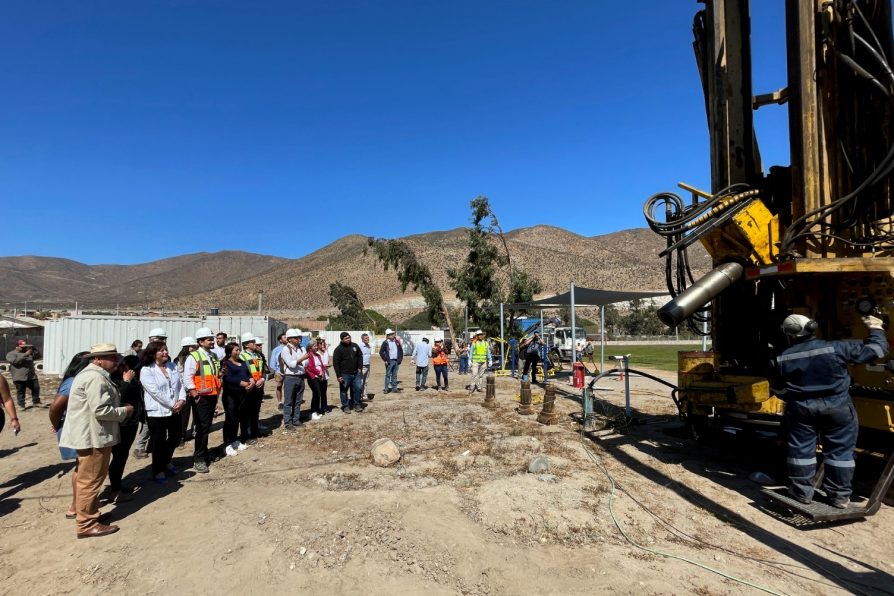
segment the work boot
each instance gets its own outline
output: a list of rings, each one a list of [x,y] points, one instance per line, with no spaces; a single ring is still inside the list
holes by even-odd
[[[115,533],[120,529],[117,525],[106,525],[98,522],[97,524],[85,531],[77,533],[77,538],[79,539],[95,537],[99,537]]]
[[[195,462],[193,467],[195,472],[204,474],[209,472],[208,465],[204,462]]]

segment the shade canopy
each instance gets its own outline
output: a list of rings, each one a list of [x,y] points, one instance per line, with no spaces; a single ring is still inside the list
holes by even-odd
[[[613,303],[666,296],[666,292],[613,291],[575,287],[574,292],[574,305],[579,307],[588,306],[602,306]],[[504,305],[504,308],[511,310],[522,310],[556,308],[571,306],[571,292],[569,291],[557,295],[539,300]]]

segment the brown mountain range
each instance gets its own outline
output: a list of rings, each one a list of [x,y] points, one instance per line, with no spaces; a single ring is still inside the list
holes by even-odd
[[[0,258],[0,303],[27,301],[36,304],[72,304],[75,300],[93,306],[113,306],[117,304],[158,304],[163,300],[199,291],[204,288],[226,286],[289,261],[283,258],[236,251],[225,251],[214,253],[196,253],[135,265],[88,265],[62,258],[28,256]]]
[[[264,310],[283,311],[305,316],[331,310],[328,295],[329,284],[338,281],[355,288],[366,306],[387,314],[409,313],[420,310],[424,304],[419,294],[411,291],[403,294],[393,271],[384,271],[371,253],[363,254],[368,242],[364,236],[350,235],[302,258],[285,263],[267,272],[227,287],[184,297],[176,302],[183,307],[198,310],[213,306],[239,310],[254,310],[257,306],[258,292],[263,291]],[[548,226],[535,226],[509,232],[506,237],[513,262],[541,281],[545,294],[565,291],[573,280],[579,286],[618,290],[664,290],[664,260],[657,257],[665,245],[663,239],[646,229],[633,229],[600,236],[584,237],[560,228]],[[445,295],[452,296],[445,269],[460,266],[468,251],[466,228],[409,236],[404,239],[430,268]],[[693,273],[698,275],[710,269],[710,258],[699,244],[690,251]]]
[[[63,259],[35,257],[0,257],[0,301],[69,302],[77,299],[93,308],[118,304],[158,304],[162,299],[167,307],[200,312],[215,306],[227,311],[256,311],[260,290],[265,311],[305,316],[331,311],[328,295],[328,285],[336,280],[354,287],[366,306],[393,315],[421,310],[422,298],[412,291],[402,293],[393,271],[384,271],[371,254],[364,254],[367,242],[364,236],[350,234],[302,258],[292,260],[233,251],[191,254],[134,266],[108,265],[89,266]],[[545,294],[566,290],[573,280],[579,286],[618,290],[664,290],[664,261],[657,256],[665,245],[663,239],[646,229],[632,229],[595,237],[584,237],[554,226],[536,226],[512,231],[505,236],[514,263],[541,281]],[[445,269],[460,266],[467,253],[467,229],[459,228],[404,237],[431,270],[445,295],[452,296]],[[710,259],[699,245],[689,251],[694,274],[699,275],[710,268]]]

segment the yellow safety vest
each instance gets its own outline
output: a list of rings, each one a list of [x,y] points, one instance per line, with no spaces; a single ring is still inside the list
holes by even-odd
[[[256,381],[262,379],[261,360],[251,356],[245,351],[240,352],[240,359],[247,363],[251,377]]]
[[[212,355],[210,359],[204,354],[203,350],[199,349],[190,353],[190,356],[196,361],[197,365],[196,372],[193,380],[196,390],[199,395],[217,395],[220,393],[221,383],[219,376],[219,364],[216,356]]]
[[[486,341],[476,341],[472,343],[471,358],[472,361],[478,363],[487,362],[487,350],[488,346]]]

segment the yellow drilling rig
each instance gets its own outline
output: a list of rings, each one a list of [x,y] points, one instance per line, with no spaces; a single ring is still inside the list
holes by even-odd
[[[820,338],[862,341],[867,334],[860,317],[873,313],[886,319],[894,309],[894,194],[891,189],[894,166],[894,86],[891,0],[786,0],[787,87],[759,95],[752,91],[749,0],[706,0],[694,19],[695,53],[704,92],[710,138],[711,190],[701,190],[681,183],[682,194],[658,193],[645,202],[644,214],[652,230],[666,238],[667,279],[673,298],[658,314],[668,326],[686,324],[698,333],[709,327],[713,351],[679,354],[679,395],[681,412],[696,437],[714,426],[782,431],[783,402],[773,394],[768,379],[771,356],[787,344],[779,325],[790,312],[815,317]],[[810,521],[825,521],[872,515],[879,507],[894,473],[894,354],[881,361],[853,367],[851,392],[861,424],[858,466],[872,479],[863,506],[844,513],[785,503]],[[763,167],[753,124],[753,111],[769,104],[788,103],[791,164]],[[713,258],[714,270],[695,281],[687,265],[686,248],[699,241]],[[768,490],[773,499],[785,498]]]

